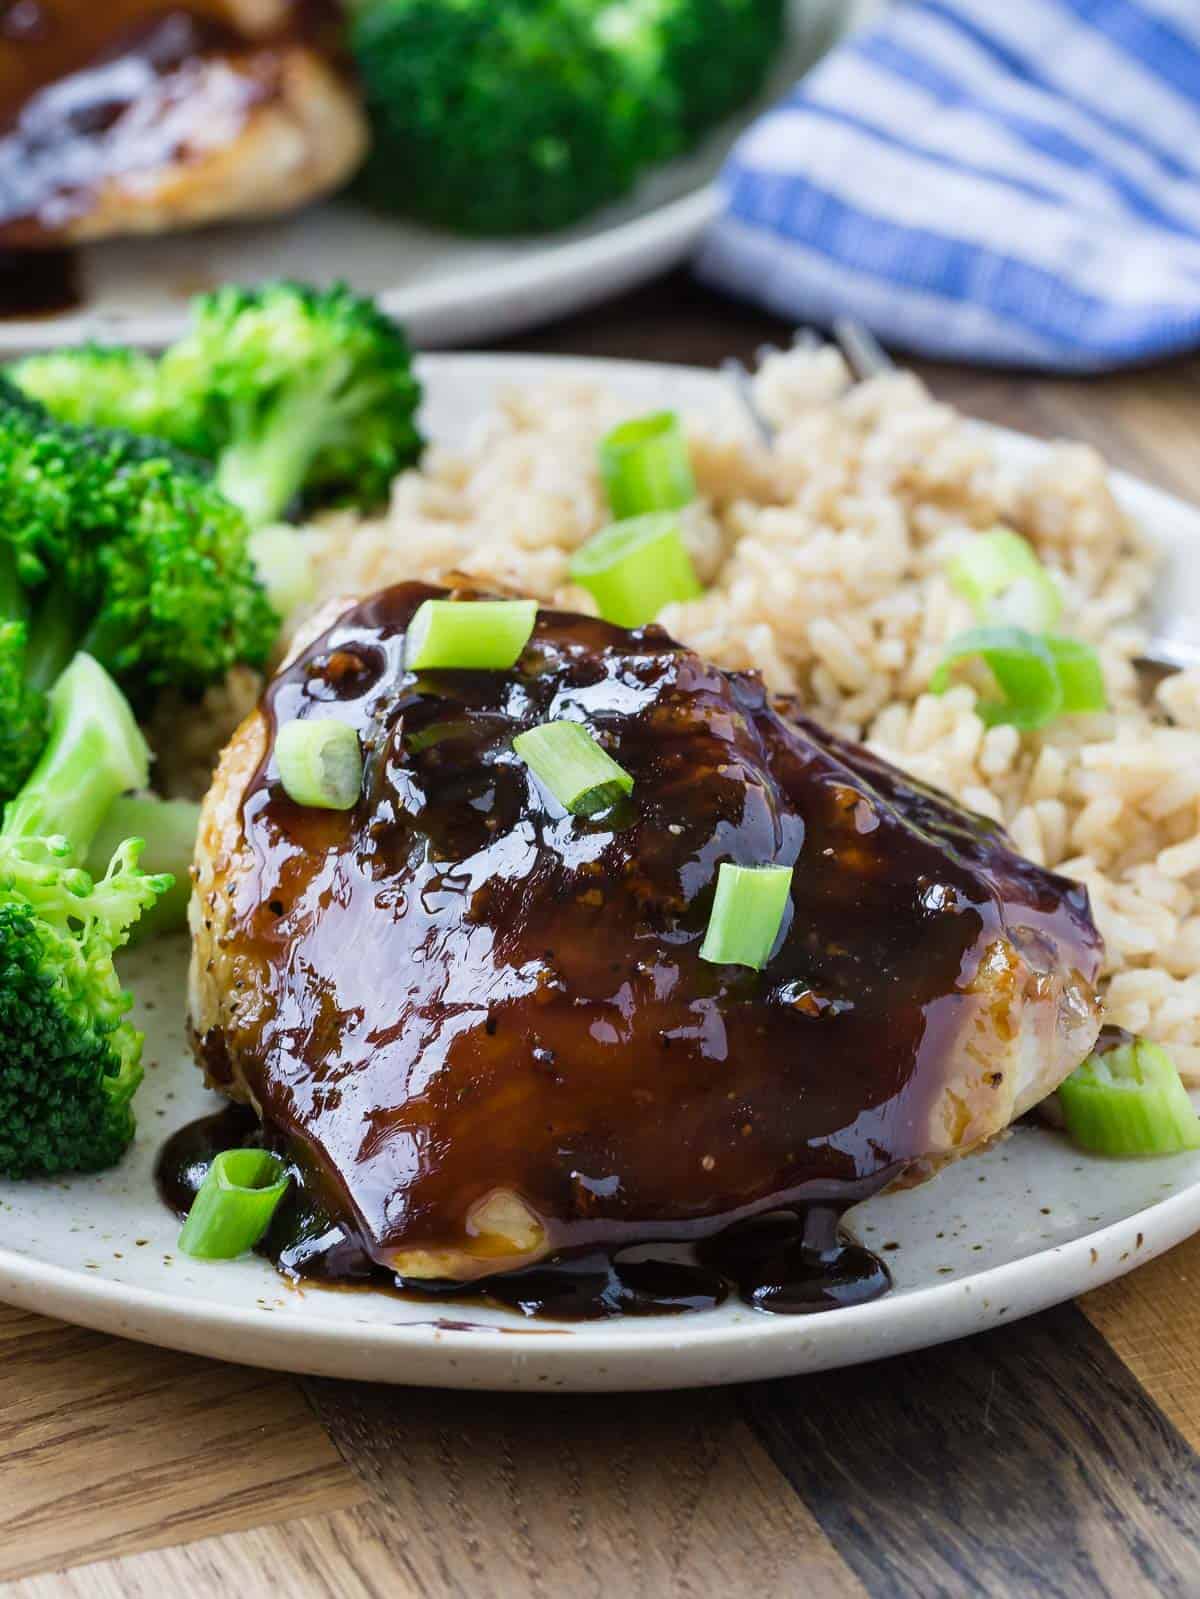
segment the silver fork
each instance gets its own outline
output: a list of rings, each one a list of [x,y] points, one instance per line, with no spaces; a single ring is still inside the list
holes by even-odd
[[[1200,666],[1200,617],[1178,603],[1184,566],[1184,555],[1176,553],[1173,572],[1169,569],[1162,574],[1149,603],[1147,619],[1148,639],[1137,663],[1164,673]],[[868,328],[850,318],[837,318],[833,324],[833,336],[855,378],[860,382],[897,369],[883,347]],[[776,430],[758,407],[753,390],[753,375],[740,360],[730,358],[720,368],[729,376],[742,404],[758,435],[769,448],[774,442]],[[793,338],[792,348],[817,349],[824,341],[811,329],[800,329]],[[756,351],[756,364],[761,364],[768,356],[781,353],[776,345],[765,344]]]

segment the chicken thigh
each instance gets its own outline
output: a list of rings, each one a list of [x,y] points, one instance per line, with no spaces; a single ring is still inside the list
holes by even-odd
[[[280,212],[326,192],[348,177],[366,150],[365,119],[340,57],[340,14],[333,0],[191,0],[185,5],[163,5],[147,0],[10,0],[0,6],[0,248],[41,247]]]
[[[630,632],[591,617],[544,610],[515,669],[406,673],[404,633],[420,602],[442,591],[406,583],[349,606],[284,668],[226,750],[203,813],[193,905],[191,1019],[199,1058],[214,1086],[253,1109],[341,1237],[405,1280],[470,1281],[570,1250],[702,1237],[762,1212],[819,1202],[844,1205],[983,1145],[1046,1095],[1087,1055],[1099,1030],[1095,992],[1102,951],[1084,889],[1019,857],[1001,829],[772,700],[757,675],[718,670],[653,626]],[[513,735],[554,718],[583,722],[635,779],[630,801],[589,820],[565,813],[513,751]],[[773,955],[762,970],[706,963],[700,952],[721,862],[793,866],[791,896]],[[294,717],[337,717],[357,730],[366,759],[362,798],[349,813],[301,808],[281,788],[272,750],[276,727]]]

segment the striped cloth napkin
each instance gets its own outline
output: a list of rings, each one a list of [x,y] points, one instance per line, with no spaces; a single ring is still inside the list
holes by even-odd
[[[933,356],[1075,371],[1104,369],[1200,346],[1200,0],[899,0],[872,26],[843,44],[743,136],[722,173],[723,211],[702,246],[697,269],[707,281],[758,301],[794,321],[827,324],[838,314],[859,318],[888,342]]]

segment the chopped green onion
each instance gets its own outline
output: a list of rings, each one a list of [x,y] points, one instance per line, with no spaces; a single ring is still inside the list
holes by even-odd
[[[1106,704],[1103,677],[1094,649],[1078,641],[1053,635],[1037,635],[1020,628],[995,626],[968,630],[954,638],[930,682],[931,693],[941,694],[950,686],[953,666],[968,660],[983,660],[1001,693],[1000,699],[980,701],[978,715],[990,725],[1009,723],[1025,731],[1044,726],[1060,715],[1102,711]]]
[[[255,1149],[236,1149],[219,1152],[211,1164],[180,1233],[178,1248],[185,1254],[202,1259],[232,1259],[253,1248],[264,1235],[288,1187],[289,1178],[281,1160],[266,1151]]]
[[[362,785],[363,761],[357,733],[346,724],[331,718],[287,721],[278,728],[275,743],[275,757],[281,783],[289,797],[299,805],[332,810],[351,810],[358,801]]]
[[[686,441],[677,416],[672,412],[660,412],[626,421],[611,430],[599,443],[600,472],[614,517],[622,520],[651,512],[677,509],[696,499],[696,488]]]
[[[1000,527],[975,535],[950,562],[947,571],[952,586],[970,602],[979,621],[990,624],[1018,626],[1036,632],[1046,632],[1058,622],[1063,606],[1058,589],[1028,542],[1010,529]]]
[[[574,722],[557,721],[540,725],[514,738],[512,747],[538,780],[566,810],[576,815],[590,816],[607,809],[633,790],[633,777],[607,754],[585,728]]]
[[[1083,1148],[1105,1155],[1136,1155],[1169,1154],[1200,1147],[1200,1120],[1171,1057],[1160,1047],[1140,1038],[1107,1051],[1094,1053],[1059,1086],[1058,1095],[1068,1133]]]
[[[1026,730],[1048,723],[1062,711],[1063,692],[1055,662],[1043,639],[1016,627],[986,627],[966,631],[952,640],[947,652],[930,681],[930,690],[938,695],[950,687],[952,666],[967,660],[980,659],[986,664],[1003,696],[1001,700],[979,702],[978,713],[989,724],[1007,722]]]
[[[536,622],[537,604],[532,600],[469,601],[427,600],[420,606],[409,625],[406,643],[405,666],[410,671],[446,669],[481,670],[507,670],[515,665],[528,642]]]
[[[655,618],[667,604],[694,599],[702,592],[676,516],[664,512],[613,523],[590,538],[575,554],[569,566],[570,578],[591,593],[603,618],[624,627],[637,627]]]
[[[1106,710],[1107,701],[1103,675],[1099,660],[1094,649],[1078,640],[1056,635],[1047,635],[1043,641],[1054,660],[1063,696],[1062,714],[1088,714]]]
[[[722,862],[719,869],[717,887],[704,940],[699,953],[703,960],[717,964],[738,964],[760,969],[766,964],[776,941],[788,901],[793,869],[783,866],[744,867]]]
[[[463,719],[433,722],[418,732],[404,734],[404,748],[411,754],[418,754],[441,743],[454,738],[468,735],[471,729],[469,723]]]

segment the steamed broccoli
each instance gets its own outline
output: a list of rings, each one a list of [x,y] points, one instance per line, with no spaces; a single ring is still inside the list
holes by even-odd
[[[93,878],[79,865],[117,794],[147,781],[148,751],[125,698],[97,662],[80,653],[48,693],[49,737],[31,777],[6,810],[0,832],[0,1176],[24,1177],[103,1169],[119,1160],[134,1133],[133,1096],[141,1078],[141,1036],[125,1018],[130,998],[121,988],[112,960],[136,920],[172,885],[169,877],[150,876],[138,869],[139,839],[121,841],[103,875]]]
[[[298,494],[318,504],[343,499],[366,505],[384,499],[394,476],[418,457],[422,445],[414,420],[421,393],[412,373],[410,352],[402,329],[369,301],[340,284],[324,290],[284,280],[252,288],[226,287],[193,301],[191,330],[161,358],[161,383],[183,415],[197,419],[189,442],[201,453],[216,460],[216,484],[257,526],[277,520]]]
[[[180,428],[164,398],[155,359],[144,352],[123,346],[107,346],[94,343],[32,355],[13,363],[8,370],[9,379],[61,421],[82,425],[124,429],[184,442],[191,427]]]
[[[373,126],[372,148],[360,181],[365,198],[383,209],[411,212],[468,232],[488,234],[542,231],[566,225],[627,192],[646,167],[680,152],[754,93],[783,34],[784,0],[506,0],[361,0],[352,17],[351,38]]]
[[[720,121],[732,114],[758,93],[771,63],[784,39],[786,6],[773,0],[667,0],[660,8],[663,13],[663,70],[678,88],[685,141],[689,144]]]
[[[37,755],[44,731],[44,691],[78,648],[87,650],[118,678],[139,707],[168,685],[195,694],[237,662],[264,664],[275,638],[278,622],[253,572],[245,520],[215,489],[202,467],[155,440],[113,431],[81,429],[52,420],[38,404],[0,384],[0,730],[0,798],[13,792]]]
[[[313,505],[341,501],[367,506],[384,500],[393,476],[417,459],[422,443],[414,421],[420,396],[403,330],[369,301],[340,284],[324,290],[278,280],[250,289],[230,286],[193,300],[190,330],[157,361],[138,352],[97,346],[28,357],[9,368],[10,379],[59,418],[157,435],[196,456],[215,461],[217,487],[256,527],[276,521],[298,496]]]

